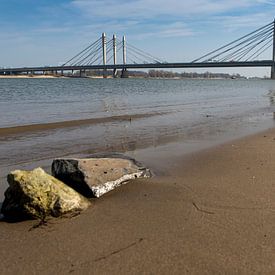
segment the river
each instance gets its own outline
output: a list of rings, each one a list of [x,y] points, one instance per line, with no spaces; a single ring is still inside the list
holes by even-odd
[[[158,158],[167,157],[171,151],[181,154],[207,147],[246,135],[255,133],[274,126],[273,116],[275,96],[275,81],[269,80],[221,80],[155,79],[61,79],[0,79],[0,179],[2,188],[0,188],[0,200],[6,187],[5,175],[12,169],[28,169],[38,166],[49,167],[52,159],[56,157],[76,155],[85,156],[100,152],[126,152],[130,155],[139,157],[150,165],[154,166],[154,160]],[[147,157],[143,154],[138,152],[147,152]]]

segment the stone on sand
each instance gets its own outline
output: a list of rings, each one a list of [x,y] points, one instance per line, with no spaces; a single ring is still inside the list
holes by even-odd
[[[5,199],[3,203],[1,211],[7,219],[39,218],[43,219],[47,216],[52,216],[57,217],[69,213],[74,213],[86,209],[91,204],[88,200],[71,188],[62,182],[48,174],[42,168],[38,168],[31,171],[16,170],[10,173],[7,178],[8,180],[9,186],[5,193]]]
[[[97,157],[93,158],[79,159],[74,158],[70,159],[55,159],[52,164],[52,175],[67,184],[86,197],[99,197],[108,192],[132,179],[151,176],[150,170],[142,166],[134,160],[129,158],[115,157]]]

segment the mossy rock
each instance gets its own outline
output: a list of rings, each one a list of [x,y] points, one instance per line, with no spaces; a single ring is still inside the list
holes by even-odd
[[[69,213],[78,212],[86,209],[90,205],[89,201],[77,192],[59,180],[48,174],[41,168],[37,168],[32,171],[28,171],[16,170],[11,172],[7,177],[9,186],[5,193],[5,199],[3,203],[1,211],[4,216],[9,219],[16,219],[36,218],[43,219],[48,216],[58,217]]]

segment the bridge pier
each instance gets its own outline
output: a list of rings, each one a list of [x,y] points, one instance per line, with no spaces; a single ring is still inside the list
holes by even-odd
[[[121,78],[129,78],[129,76],[128,72],[126,68],[123,68],[121,72]]]
[[[275,80],[275,64],[274,62],[271,68],[271,79],[274,80]]]
[[[113,69],[113,78],[117,78],[117,69]]]
[[[79,76],[81,77],[85,77],[86,75],[86,71],[81,69],[79,72]]]

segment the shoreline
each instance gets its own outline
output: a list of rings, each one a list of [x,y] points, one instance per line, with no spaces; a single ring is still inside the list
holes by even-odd
[[[166,273],[231,273],[254,274],[273,272],[275,268],[273,262],[275,254],[274,215],[275,204],[274,195],[275,187],[274,183],[275,127],[266,131],[228,142],[201,151],[179,156],[167,156],[164,162],[170,172],[147,180],[138,180],[115,190],[100,199],[92,201],[94,206],[73,219],[51,219],[47,226],[28,231],[35,221],[30,221],[14,224],[0,223],[2,231],[1,242],[4,248],[0,254],[6,260],[1,262],[0,269],[4,275],[22,271],[46,273],[53,272],[66,273],[70,272],[83,273],[91,272],[100,273]],[[18,264],[14,265],[15,260]]]
[[[115,78],[111,76],[106,77],[100,76],[78,76],[58,75],[0,75],[0,79],[59,79],[57,78],[66,79],[74,78],[95,79],[117,79],[115,76]],[[204,77],[148,77],[134,76],[130,76],[126,79],[134,79],[163,80],[245,80],[256,79],[254,78],[243,78],[245,77],[238,78],[214,77],[210,78]],[[266,80],[265,78],[255,78],[257,79],[261,79]]]

